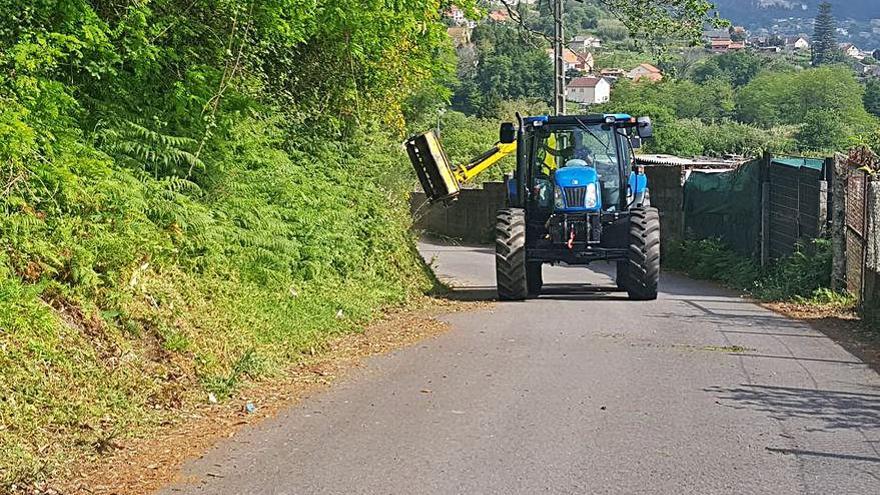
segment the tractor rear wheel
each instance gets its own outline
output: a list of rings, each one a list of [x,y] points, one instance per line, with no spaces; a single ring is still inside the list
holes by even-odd
[[[653,300],[657,298],[660,269],[660,221],[658,209],[649,207],[647,208],[635,208],[630,211],[630,218],[628,256],[621,281],[630,298],[634,300]]]
[[[500,209],[497,214],[495,235],[496,243],[496,282],[499,300],[524,300],[529,292],[529,285],[527,281],[526,246],[526,229],[525,210],[518,208]]]

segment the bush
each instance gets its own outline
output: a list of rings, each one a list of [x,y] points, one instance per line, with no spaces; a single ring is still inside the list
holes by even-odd
[[[665,267],[681,271],[694,278],[718,281],[729,287],[745,291],[757,299],[768,301],[791,301],[838,304],[850,301],[848,296],[836,294],[830,291],[831,263],[831,242],[825,239],[817,239],[808,244],[798,245],[792,255],[776,262],[764,269],[752,260],[733,251],[718,239],[687,240],[669,250],[665,257]]]
[[[809,111],[805,116],[803,125],[796,135],[798,140],[805,151],[816,152],[828,152],[832,153],[837,150],[847,149],[854,144],[850,128],[839,119],[837,112],[825,110]]]
[[[681,271],[697,279],[720,281],[726,285],[743,290],[752,289],[760,276],[760,268],[749,259],[738,254],[726,246],[722,241],[714,239],[688,240],[670,248],[664,259],[664,265],[671,269]]]
[[[796,298],[811,298],[818,290],[830,287],[832,264],[831,242],[826,239],[817,239],[808,244],[798,245],[794,253],[770,266],[762,276],[753,292],[757,297],[767,300],[788,300]]]

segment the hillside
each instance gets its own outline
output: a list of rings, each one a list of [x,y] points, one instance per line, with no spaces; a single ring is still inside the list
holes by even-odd
[[[722,14],[739,22],[753,26],[766,25],[774,19],[784,17],[813,17],[821,0],[712,0]],[[880,3],[873,0],[849,0],[845,2],[839,1],[832,2],[833,8],[837,16],[844,18],[865,19],[880,18]]]
[[[713,0],[722,17],[729,19],[735,24],[744,26],[756,33],[791,35],[803,33],[810,35],[813,31],[813,22],[820,0]],[[851,42],[864,49],[880,49],[880,32],[875,32],[880,26],[880,2],[872,0],[853,0],[848,2],[832,1],[833,12],[839,24],[838,41],[843,42]]]

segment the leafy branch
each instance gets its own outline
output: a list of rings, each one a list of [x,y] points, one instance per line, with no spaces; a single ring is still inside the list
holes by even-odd
[[[643,41],[656,48],[662,47],[660,42],[670,39],[681,39],[694,46],[700,43],[702,32],[705,26],[720,27],[728,26],[729,22],[721,18],[712,3],[706,0],[600,0],[598,1],[629,30],[632,38]]]
[[[665,41],[672,39],[682,40],[694,46],[699,45],[704,27],[709,26],[718,28],[730,25],[729,21],[721,18],[712,3],[707,0],[597,0],[601,5],[627,28],[631,37],[635,40],[651,47],[653,51],[662,52],[665,47]],[[555,39],[543,32],[533,29],[527,25],[521,12],[511,0],[500,0],[505,7],[509,16],[521,29],[545,39],[552,43]]]

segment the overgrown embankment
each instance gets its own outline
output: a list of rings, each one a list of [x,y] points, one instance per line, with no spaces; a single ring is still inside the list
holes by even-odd
[[[797,244],[794,253],[763,268],[752,259],[741,255],[717,239],[687,240],[671,247],[664,260],[665,267],[685,273],[693,278],[718,281],[729,287],[741,290],[760,301],[793,302],[804,304],[823,306],[829,309],[851,310],[855,301],[850,295],[831,291],[832,256],[830,240],[819,238],[808,244]]]
[[[73,459],[111,451],[115,441],[154,423],[159,413],[213,393],[221,400],[243,379],[270,375],[318,348],[332,335],[354,330],[382,309],[432,287],[408,232],[408,166],[399,144],[411,115],[419,115],[447,96],[440,81],[455,68],[446,61],[450,48],[434,1],[368,5],[345,3],[214,1],[50,2],[0,4],[0,370],[0,493],[51,476]]]

